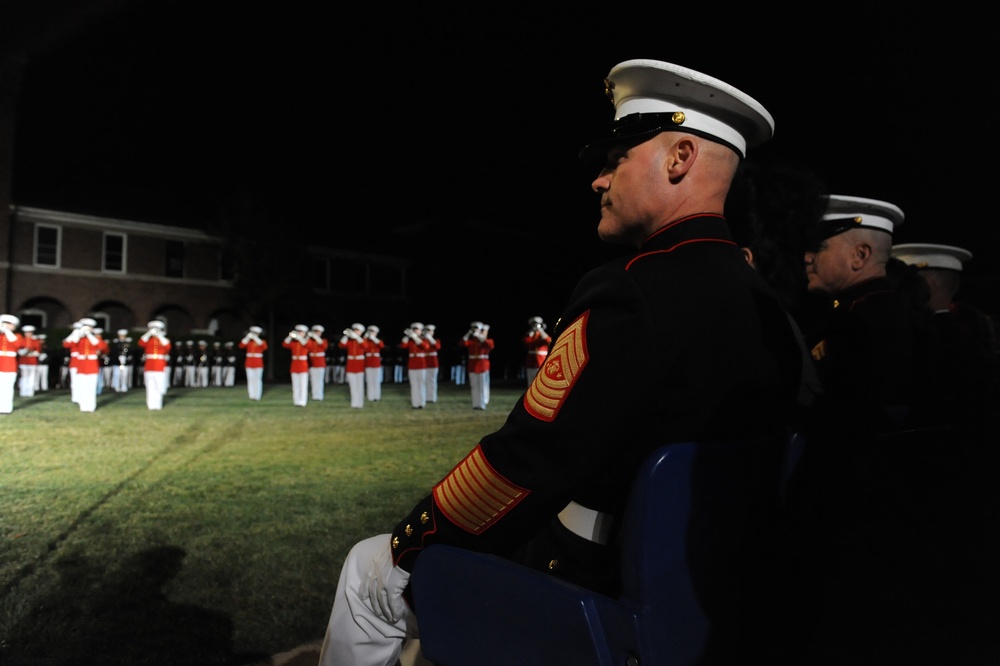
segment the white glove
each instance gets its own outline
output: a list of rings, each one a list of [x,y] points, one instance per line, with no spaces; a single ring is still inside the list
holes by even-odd
[[[403,617],[408,607],[402,595],[408,584],[410,573],[392,564],[390,549],[387,544],[373,559],[366,578],[361,581],[359,591],[360,597],[377,616],[393,624]]]
[[[17,339],[16,334],[12,331],[6,328],[3,332],[8,341],[13,342]]]

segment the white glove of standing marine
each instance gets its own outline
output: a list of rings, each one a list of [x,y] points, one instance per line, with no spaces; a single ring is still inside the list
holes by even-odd
[[[375,615],[393,624],[405,615],[407,606],[402,594],[408,584],[410,573],[393,565],[388,543],[386,548],[382,550],[374,557],[365,579],[360,582],[359,596]]]

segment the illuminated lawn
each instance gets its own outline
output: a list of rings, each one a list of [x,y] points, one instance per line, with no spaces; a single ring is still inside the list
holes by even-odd
[[[469,387],[442,383],[438,402],[418,411],[410,407],[408,385],[384,384],[382,401],[351,410],[346,385],[329,385],[325,401],[294,408],[289,384],[267,385],[262,402],[249,402],[244,388],[169,389],[162,412],[147,411],[143,388],[124,394],[102,393],[95,413],[80,413],[64,389],[25,399],[15,397],[14,414],[0,416],[0,659],[5,666],[24,664],[244,664],[322,637],[341,564],[350,546],[360,539],[391,528],[484,434],[499,427],[522,391],[521,384],[494,386],[489,410],[472,411]]]

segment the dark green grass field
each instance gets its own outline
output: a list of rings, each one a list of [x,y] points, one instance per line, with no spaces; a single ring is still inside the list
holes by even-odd
[[[248,401],[245,388],[170,388],[162,412],[148,411],[142,388],[123,394],[103,392],[95,413],[80,413],[66,390],[54,390],[28,398],[15,397],[13,414],[0,416],[0,665],[66,664],[248,664],[323,636],[341,564],[351,545],[362,538],[388,530],[485,434],[499,427],[523,390],[519,383],[494,385],[488,411],[472,411],[469,387],[442,383],[438,402],[418,411],[410,408],[407,384],[384,384],[382,401],[351,410],[346,385],[327,385],[326,400],[294,408],[289,384],[266,385],[262,402]]]

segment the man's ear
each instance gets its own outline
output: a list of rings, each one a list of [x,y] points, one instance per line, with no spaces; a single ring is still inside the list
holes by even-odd
[[[754,261],[754,257],[752,249],[748,247],[741,247],[741,250],[747,262],[750,266],[755,267]]]
[[[670,153],[670,161],[668,169],[670,179],[676,181],[685,175],[693,165],[698,155],[698,143],[693,137],[687,136],[682,136],[672,145]]]
[[[852,267],[855,270],[861,270],[868,262],[872,256],[872,249],[870,245],[866,243],[860,243],[855,246],[852,262]]]

